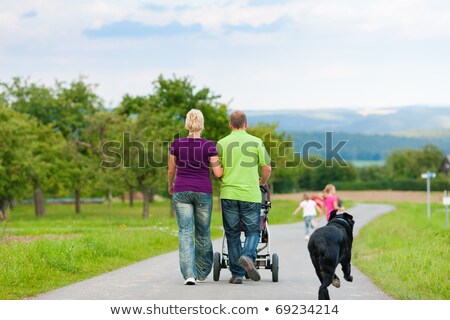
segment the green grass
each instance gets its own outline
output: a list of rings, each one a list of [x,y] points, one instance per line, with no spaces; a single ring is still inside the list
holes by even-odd
[[[127,203],[116,202],[110,211],[107,205],[83,205],[81,215],[73,214],[73,206],[63,205],[47,205],[47,217],[35,219],[32,206],[19,206],[10,215],[9,220],[0,224],[0,299],[23,299],[110,271],[153,256],[177,249],[178,245],[176,219],[170,216],[169,201],[151,203],[150,219],[144,220],[141,216],[141,203],[137,203],[135,208],[129,208]],[[397,210],[376,220],[363,228],[354,243],[353,263],[366,274],[385,292],[398,299],[450,299],[449,231],[445,229],[445,213],[442,205],[437,204],[432,207],[432,219],[426,219],[426,207],[422,204],[396,203]],[[302,222],[301,214],[292,217],[291,213],[297,207],[297,200],[274,200],[269,218],[271,224]],[[217,200],[215,198],[211,229],[213,239],[223,236],[221,215],[218,210]],[[346,207],[351,207],[352,203],[345,202]]]
[[[372,279],[374,283],[391,296],[397,299],[426,300],[450,300],[450,233],[445,226],[445,211],[443,205],[435,204],[432,207],[431,219],[427,219],[425,204],[395,203],[397,209],[393,212],[377,219],[363,228],[354,243],[353,256],[352,261],[357,267]]]
[[[89,204],[82,206],[82,213],[77,215],[72,205],[47,205],[47,215],[43,218],[35,218],[33,206],[18,206],[9,216],[9,220],[1,222],[0,243],[0,299],[23,299],[107,272],[153,256],[178,249],[177,226],[176,219],[170,216],[170,204],[168,200],[152,203],[148,220],[141,219],[142,204],[138,202],[135,208],[129,208],[127,203],[115,202],[111,211],[107,205]],[[291,214],[297,202],[288,200],[274,201],[270,217],[270,224],[300,221],[298,217],[293,218]],[[213,238],[219,238],[223,236],[221,215],[215,199],[212,219],[211,232]]]

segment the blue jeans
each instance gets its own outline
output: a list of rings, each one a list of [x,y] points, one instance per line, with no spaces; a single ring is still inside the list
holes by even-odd
[[[179,230],[179,257],[180,269],[184,279],[191,277],[202,280],[206,279],[212,269],[213,259],[213,249],[210,234],[210,227],[212,208],[212,194],[193,192],[178,192],[173,195],[172,200],[176,213]]]
[[[311,234],[309,233],[312,233],[313,228],[312,224],[312,220],[315,219],[315,216],[306,216],[304,217],[305,229],[305,236]],[[311,232],[309,231],[311,230]]]
[[[244,269],[238,265],[238,259],[243,255],[247,256],[254,260],[256,259],[256,251],[260,237],[260,213],[261,203],[257,203],[234,200],[223,199],[221,200],[223,223],[227,242],[230,271],[234,277],[243,277],[245,273]],[[241,232],[240,221],[242,220],[244,226],[245,238],[244,246],[242,248],[241,239]]]

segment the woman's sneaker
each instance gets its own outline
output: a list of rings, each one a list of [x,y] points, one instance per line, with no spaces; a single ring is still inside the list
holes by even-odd
[[[196,282],[195,278],[191,277],[186,279],[184,284],[187,285],[195,285],[196,283]]]
[[[252,260],[248,257],[243,255],[239,258],[238,263],[246,272],[250,279],[254,280],[255,281],[259,281],[260,279],[260,275],[258,271],[254,265]]]

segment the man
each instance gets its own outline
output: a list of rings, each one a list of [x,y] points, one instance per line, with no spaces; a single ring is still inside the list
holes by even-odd
[[[241,111],[231,112],[229,125],[232,132],[217,143],[217,147],[224,171],[220,193],[224,228],[227,240],[230,269],[232,276],[229,282],[235,284],[241,284],[245,273],[254,281],[260,280],[260,275],[254,264],[256,257],[256,251],[260,236],[260,219],[261,197],[260,185],[265,185],[271,173],[270,159],[261,140],[251,135],[246,132],[247,124],[246,114]],[[244,226],[245,236],[244,248],[241,246],[241,220]],[[261,177],[259,177],[259,167],[262,167]]]

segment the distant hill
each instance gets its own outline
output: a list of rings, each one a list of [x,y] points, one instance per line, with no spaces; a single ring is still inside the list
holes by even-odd
[[[334,145],[340,140],[349,140],[340,153],[346,161],[360,161],[385,160],[387,156],[393,149],[420,148],[429,143],[439,146],[446,154],[450,154],[450,107],[421,107],[417,106],[385,109],[362,109],[358,110],[348,109],[310,110],[246,111],[250,125],[260,122],[278,123],[280,130],[288,133],[293,139],[296,151],[301,152],[302,146],[309,141],[315,141],[325,144],[325,132],[329,131],[333,132]],[[315,151],[324,157],[324,151]]]
[[[389,108],[379,109],[329,109],[307,110],[285,110],[263,111],[247,111],[248,119],[250,124],[255,124],[261,121],[268,122],[278,122],[280,130],[287,131],[318,132],[329,131],[370,134],[380,134],[403,135],[403,133],[408,133],[422,131],[432,132],[438,130],[444,130],[450,132],[450,107],[425,107],[416,106],[412,107]]]
[[[421,148],[427,144],[433,144],[439,146],[446,154],[450,154],[450,136],[444,137],[425,137],[419,138],[388,135],[375,135],[351,133],[339,132],[333,132],[333,147],[337,145],[339,141],[345,140],[348,141],[339,153],[345,161],[381,161],[386,159],[389,153],[396,149],[400,149],[411,148],[416,149]],[[303,145],[309,141],[315,141],[325,145],[325,132],[304,132],[290,131],[289,134],[294,142],[294,147],[297,152],[302,152]],[[325,150],[319,150],[311,149],[311,152],[325,157]]]

